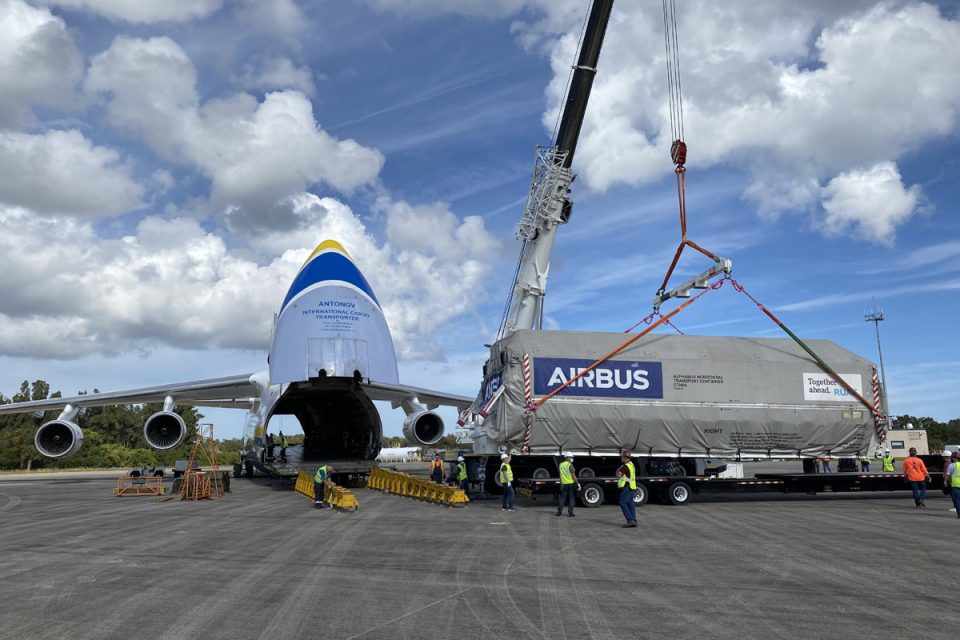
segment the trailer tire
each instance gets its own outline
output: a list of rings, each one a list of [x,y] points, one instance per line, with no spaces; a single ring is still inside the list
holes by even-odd
[[[532,479],[542,480],[549,479],[551,476],[550,471],[543,467],[538,467],[533,470],[532,475]]]
[[[590,467],[585,467],[577,472],[578,477],[582,479],[594,479],[597,477],[594,469]]]
[[[600,484],[591,482],[583,485],[580,491],[580,499],[583,506],[588,508],[599,507],[605,502],[605,496],[603,488]]]
[[[647,503],[649,499],[649,492],[647,488],[644,484],[638,482],[636,491],[634,497],[634,504],[637,506],[641,506]]]
[[[679,506],[687,504],[691,501],[693,495],[690,486],[684,482],[679,481],[671,484],[667,491],[666,495],[667,499],[671,505]]]

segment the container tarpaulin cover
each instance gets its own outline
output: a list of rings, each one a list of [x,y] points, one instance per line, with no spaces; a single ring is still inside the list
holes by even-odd
[[[531,452],[555,452],[560,448],[611,454],[623,447],[632,447],[637,454],[724,457],[740,456],[853,455],[875,449],[874,421],[870,411],[827,375],[793,341],[778,339],[650,335],[603,364],[539,407],[529,432]],[[485,436],[502,447],[520,448],[524,434],[525,389],[521,363],[525,353],[531,358],[533,398],[543,397],[624,341],[625,334],[522,330],[493,345],[482,396],[491,394],[501,385],[505,389],[481,427]],[[860,394],[869,389],[873,364],[827,340],[810,340],[810,346]]]

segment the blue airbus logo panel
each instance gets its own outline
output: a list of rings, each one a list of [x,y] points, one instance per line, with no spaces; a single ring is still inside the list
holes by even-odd
[[[663,398],[662,364],[657,362],[619,361],[609,360],[603,363],[560,392],[561,396],[613,397],[629,398]],[[564,384],[593,363],[591,359],[552,358],[534,358],[534,392],[538,395],[545,395]]]
[[[328,281],[341,281],[352,285],[364,292],[379,306],[379,303],[372,289],[360,271],[348,257],[336,251],[327,251],[312,258],[299,273],[290,287],[281,307],[281,313],[290,301],[306,289],[318,283]]]

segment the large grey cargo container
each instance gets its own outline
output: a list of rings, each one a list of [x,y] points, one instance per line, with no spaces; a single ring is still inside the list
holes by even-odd
[[[845,457],[874,451],[878,442],[872,413],[826,374],[794,342],[783,339],[649,335],[539,407],[529,432],[530,453],[557,453],[560,449],[593,454],[616,453],[623,447],[631,447],[637,455],[725,458],[746,457],[805,457],[828,454]],[[518,331],[492,346],[480,399],[490,399],[501,385],[504,389],[484,422],[472,430],[476,453],[492,453],[502,447],[519,451],[525,436],[523,359],[526,354],[532,366],[532,392],[539,399],[630,337],[624,334],[553,331]],[[828,341],[811,339],[810,346],[868,401],[873,401],[871,383],[874,364]]]

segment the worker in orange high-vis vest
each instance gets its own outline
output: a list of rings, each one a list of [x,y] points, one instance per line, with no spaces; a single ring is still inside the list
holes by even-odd
[[[432,481],[436,483],[442,483],[443,479],[443,461],[440,453],[436,452],[431,463],[431,472],[430,476]]]
[[[927,489],[926,485],[930,478],[928,471],[922,459],[917,456],[917,452],[915,448],[909,450],[909,457],[904,460],[903,465],[905,479],[909,482],[912,491],[916,509],[921,509],[926,508],[925,502]]]

